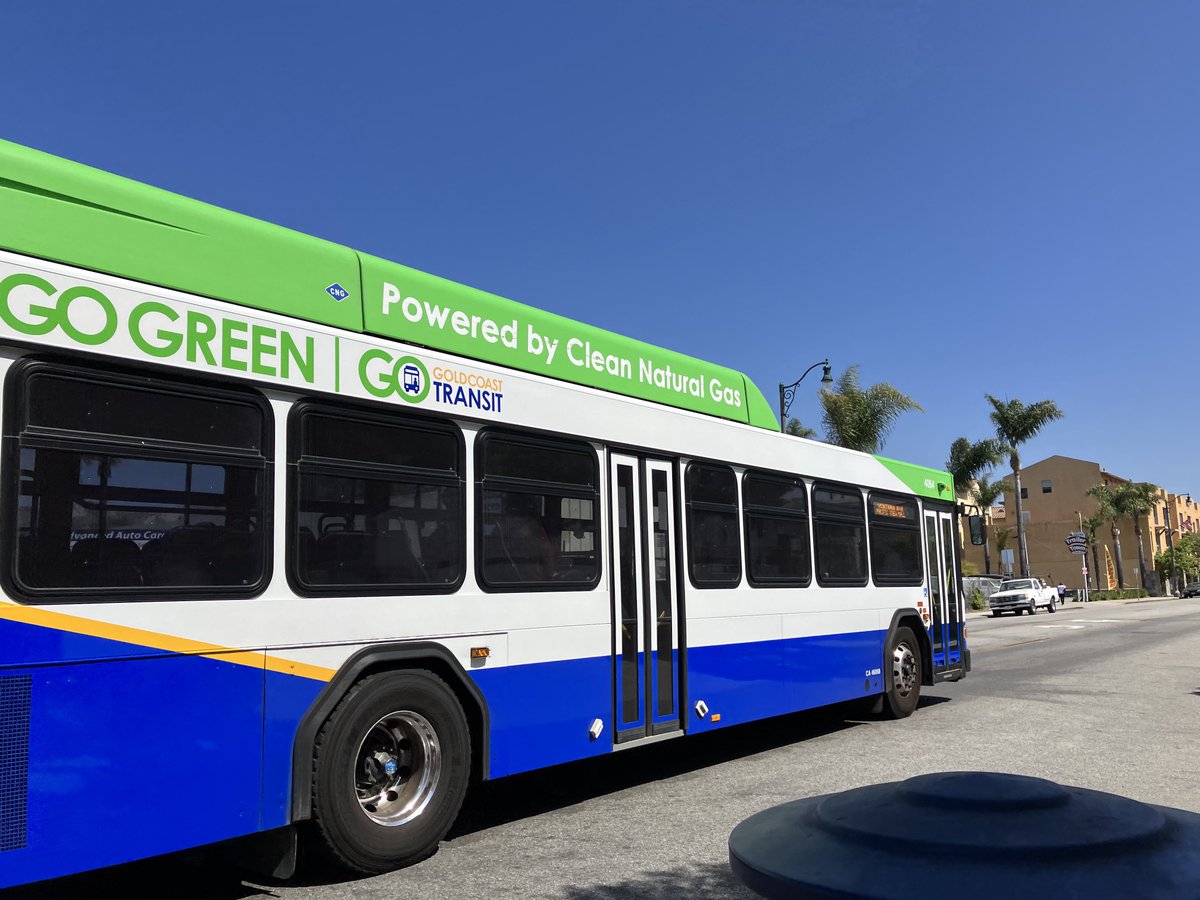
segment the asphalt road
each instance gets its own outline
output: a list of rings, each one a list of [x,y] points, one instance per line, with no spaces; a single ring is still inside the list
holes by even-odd
[[[1069,604],[1054,615],[969,619],[975,670],[963,683],[926,687],[919,712],[902,722],[865,722],[846,718],[844,709],[801,714],[480,786],[470,795],[459,823],[434,857],[408,870],[352,881],[336,876],[267,885],[208,855],[188,854],[120,867],[16,892],[22,899],[90,895],[228,899],[263,896],[300,900],[418,897],[427,900],[470,897],[623,900],[657,897],[752,898],[728,871],[726,842],[731,828],[750,814],[784,801],[929,772],[971,769],[1030,774],[1200,813],[1200,600],[1170,600],[1132,603]]]

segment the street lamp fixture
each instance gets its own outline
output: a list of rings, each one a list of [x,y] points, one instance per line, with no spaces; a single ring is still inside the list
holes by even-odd
[[[793,401],[796,389],[806,376],[818,366],[824,366],[821,384],[829,384],[833,383],[830,364],[827,358],[812,365],[794,382],[788,385],[779,382],[780,423],[782,432],[786,430],[788,409]]]

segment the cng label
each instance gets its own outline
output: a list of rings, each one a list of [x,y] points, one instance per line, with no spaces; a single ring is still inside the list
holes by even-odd
[[[334,283],[327,287],[325,290],[334,300],[340,302],[347,298],[350,293],[338,283]]]

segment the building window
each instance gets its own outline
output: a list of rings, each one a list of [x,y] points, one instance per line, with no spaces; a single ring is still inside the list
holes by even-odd
[[[9,522],[16,535],[14,577],[19,591],[39,599],[53,597],[77,600],[191,597],[198,595],[254,595],[265,585],[269,573],[270,443],[270,409],[258,395],[161,379],[134,378],[88,369],[36,363],[14,369],[8,445]]]
[[[705,464],[692,464],[688,468],[686,477],[689,569],[692,582],[698,587],[730,587],[739,584],[741,564],[738,528],[738,505],[736,480],[732,468]]]
[[[1021,516],[1021,520],[1022,524],[1029,524],[1031,520],[1030,517],[1030,512],[1027,510],[1022,510]]]
[[[1020,491],[1021,499],[1028,499],[1028,488],[1023,486]]]
[[[1042,481],[1041,485],[1043,494],[1048,494],[1052,492],[1052,487],[1051,480],[1046,479]]]

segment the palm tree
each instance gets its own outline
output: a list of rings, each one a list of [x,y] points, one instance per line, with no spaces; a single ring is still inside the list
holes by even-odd
[[[1019,446],[1032,438],[1049,422],[1063,417],[1063,413],[1053,401],[1045,400],[1026,405],[1019,400],[1002,401],[989,394],[985,398],[992,404],[993,410],[990,417],[997,429],[997,436],[1009,456],[1013,474],[1013,491],[1015,497],[1016,525],[1021,576],[1029,577],[1029,562],[1022,520]]]
[[[1126,515],[1133,519],[1137,542],[1139,566],[1139,587],[1145,588],[1146,562],[1142,539],[1141,517],[1149,514],[1154,507],[1159,491],[1158,485],[1146,482],[1121,484],[1119,491],[1121,507]]]
[[[1099,543],[1096,533],[1105,521],[1105,517],[1098,512],[1087,518],[1082,519],[1082,526],[1087,536],[1087,542],[1091,546],[1093,559],[1092,578],[1097,589],[1099,588],[1099,566],[1098,549]]]
[[[985,562],[985,574],[991,574],[990,569],[991,565],[990,550],[988,539],[987,512],[1005,492],[1011,490],[1011,484],[1006,481],[992,482],[988,475],[981,475],[976,479],[973,493],[983,515],[983,542]]]
[[[809,439],[815,439],[817,435],[815,430],[803,425],[799,419],[789,417],[785,429],[785,433],[797,437]]]
[[[879,452],[890,429],[901,413],[911,410],[924,411],[916,402],[889,384],[881,383],[862,389],[858,381],[858,365],[852,365],[840,376],[832,390],[823,389],[819,392],[824,410],[823,419],[827,443],[871,453]]]
[[[946,469],[952,475],[956,491],[962,491],[965,495],[970,484],[992,469],[1002,459],[1003,449],[996,439],[986,439],[972,443],[966,437],[959,437],[951,445],[949,458],[946,463]]]
[[[1132,519],[1137,537],[1139,572],[1139,587],[1144,587],[1146,566],[1140,518],[1151,511],[1159,490],[1156,485],[1146,482],[1123,482],[1113,487],[1098,485],[1087,491],[1098,498],[1101,512],[1112,521],[1114,548],[1117,555],[1118,582],[1120,588],[1124,589],[1123,568],[1119,552],[1119,531],[1116,520],[1127,518]]]
[[[1005,527],[1006,528],[998,528],[995,532],[997,547],[1003,561],[1003,553],[1006,548],[1009,540],[1013,533],[1013,529]]]
[[[1088,489],[1087,493],[1097,499],[1098,504],[1097,515],[1110,522],[1112,541],[1119,590],[1124,588],[1124,580],[1122,559],[1120,550],[1118,521],[1122,517],[1122,513],[1118,506],[1118,493],[1106,484],[1100,484]]]

